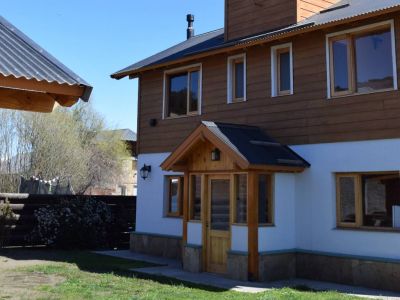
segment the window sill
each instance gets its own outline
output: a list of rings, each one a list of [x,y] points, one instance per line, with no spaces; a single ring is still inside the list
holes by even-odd
[[[291,92],[279,94],[273,95],[271,95],[271,98],[277,98],[286,97],[294,95],[294,92],[291,91]]]
[[[357,96],[367,95],[381,93],[397,91],[399,89],[392,88],[388,88],[390,89],[385,89],[368,92],[360,93],[350,93],[342,95],[331,95],[331,97],[327,99],[337,99],[344,98],[348,97]]]
[[[400,233],[400,228],[388,228],[370,227],[365,227],[367,226],[359,227],[350,227],[352,226],[347,227],[341,226],[339,226],[333,229],[337,230],[354,231],[374,232],[381,232],[396,233]]]
[[[259,228],[269,228],[276,227],[275,224],[259,224],[259,226],[258,224]]]
[[[171,215],[168,215],[164,216],[164,218],[169,219],[180,219],[184,218],[181,216]]]
[[[230,102],[228,99],[227,103],[228,105],[235,104],[243,103],[247,102],[247,99],[238,99],[234,100],[230,100]]]
[[[178,119],[187,118],[199,116],[202,114],[199,113],[195,113],[191,114],[185,115],[173,117],[166,117],[162,120],[171,120]]]

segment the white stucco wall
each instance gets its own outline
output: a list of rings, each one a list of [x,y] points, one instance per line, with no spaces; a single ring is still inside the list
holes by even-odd
[[[295,146],[291,148],[312,164],[311,168],[296,176],[296,248],[308,250],[363,256],[368,256],[400,259],[400,233],[377,232],[350,230],[336,230],[336,205],[334,172],[388,171],[400,170],[400,138],[392,140],[382,140]]]
[[[188,228],[187,239],[187,243],[190,245],[194,245],[201,246],[202,244],[202,223],[196,222],[188,222]]]
[[[281,250],[284,249],[292,249],[296,247],[295,228],[295,186],[296,174],[278,173],[274,175],[274,226],[270,227],[260,227],[258,231],[259,235],[259,243],[258,247],[260,252]]]
[[[389,171],[400,170],[400,139],[292,146],[292,149],[311,163],[311,167],[302,173],[296,174],[279,173],[275,175],[274,202],[275,226],[259,228],[259,251],[263,252],[295,249],[353,255],[400,259],[400,233],[362,231],[352,230],[336,230],[336,219],[335,172]],[[161,234],[178,236],[182,236],[182,219],[164,218],[164,175],[173,175],[160,170],[159,166],[169,153],[140,155],[138,161],[138,169],[142,167],[144,163],[153,167],[150,177],[146,181],[138,177],[137,232]],[[247,241],[247,227],[239,226],[232,226],[231,250],[236,251],[246,252],[248,248]],[[189,223],[188,230],[188,243],[195,245],[202,245],[201,224]]]
[[[136,226],[136,232],[178,236],[182,236],[182,218],[169,218],[165,217],[164,184],[164,175],[173,175],[178,173],[163,172],[159,166],[167,158],[170,153],[162,153],[160,154],[143,154],[138,156],[138,174],[140,169],[144,164],[152,166],[152,170],[149,177],[145,180],[138,176],[138,192],[137,203]]]
[[[243,252],[247,252],[248,250],[248,228],[249,227],[245,226],[232,225],[231,228],[231,249],[232,251]]]

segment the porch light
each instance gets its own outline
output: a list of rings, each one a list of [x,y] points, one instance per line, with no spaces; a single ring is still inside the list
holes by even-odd
[[[217,148],[215,148],[211,153],[211,160],[214,161],[220,161],[220,150]]]
[[[148,176],[151,171],[151,166],[149,165],[144,164],[144,165],[140,170],[140,176],[145,180],[147,180],[145,179],[149,177]]]

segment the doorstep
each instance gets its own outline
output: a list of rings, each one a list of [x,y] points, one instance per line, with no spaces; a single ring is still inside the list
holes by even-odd
[[[267,291],[272,289],[288,287],[305,286],[311,289],[319,291],[337,291],[345,294],[376,299],[389,300],[400,300],[400,293],[365,288],[339,284],[302,279],[298,279],[270,282],[248,282],[233,280],[215,274],[207,273],[191,273],[183,270],[181,261],[131,252],[128,250],[117,250],[115,251],[94,251],[98,254],[107,255],[121,258],[157,264],[160,266],[152,267],[131,269],[135,272],[144,274],[168,277],[191,283],[215,287],[223,289],[249,293],[257,293]]]

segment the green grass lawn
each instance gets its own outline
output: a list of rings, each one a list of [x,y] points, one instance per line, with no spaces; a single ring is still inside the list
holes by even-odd
[[[140,262],[134,262],[122,259],[93,254],[88,252],[78,252],[52,251],[50,257],[41,258],[54,262],[26,267],[15,271],[24,273],[29,279],[29,274],[37,274],[62,278],[62,281],[54,285],[39,285],[34,288],[43,295],[43,299],[151,299],[159,300],[166,299],[205,299],[209,300],[218,299],[236,299],[240,300],[255,299],[269,299],[273,300],[284,299],[324,300],[331,299],[361,299],[349,297],[335,292],[306,292],[287,288],[255,294],[247,294],[216,289],[211,287],[199,286],[165,278],[150,277],[146,278],[132,273],[128,269],[148,266],[148,264]]]

